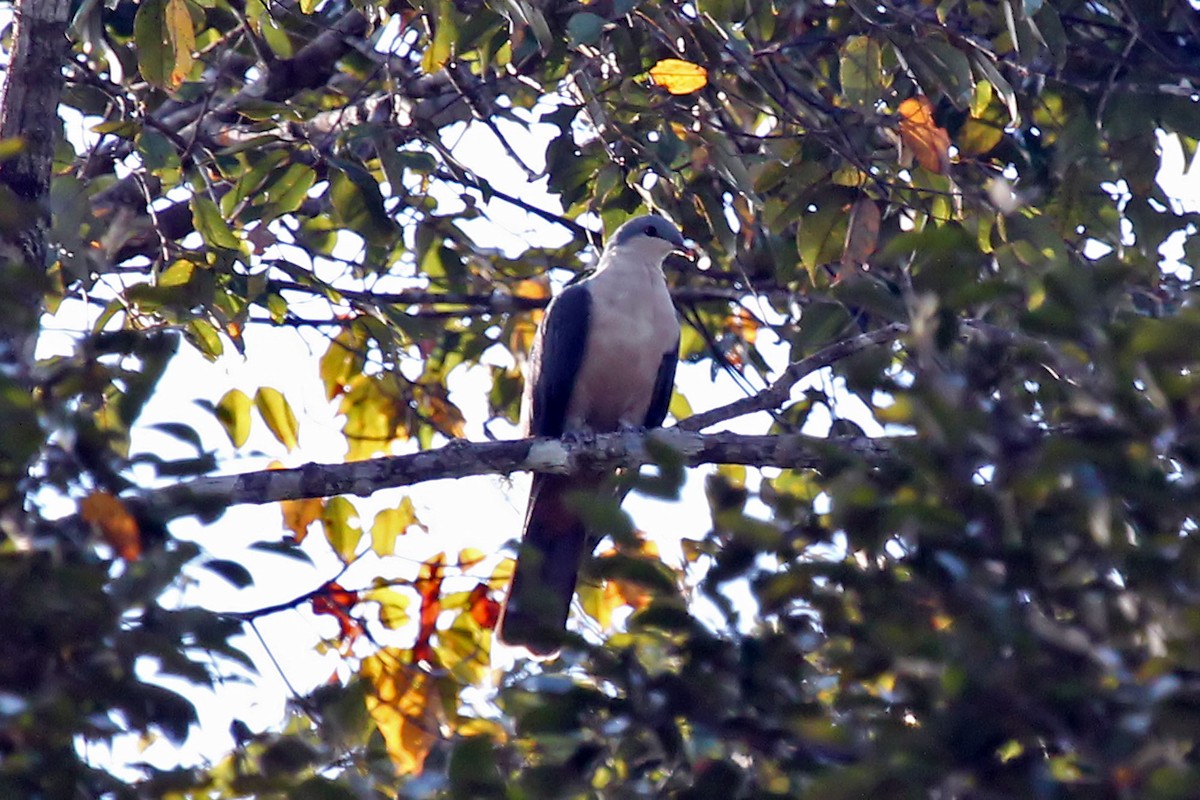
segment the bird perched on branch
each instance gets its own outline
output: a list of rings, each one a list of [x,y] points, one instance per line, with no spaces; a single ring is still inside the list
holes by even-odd
[[[566,289],[550,304],[533,344],[522,404],[523,425],[527,436],[561,438],[658,427],[667,415],[678,357],[680,327],[662,270],[664,259],[675,250],[691,254],[676,226],[658,215],[644,215],[625,222],[610,238],[591,277]],[[501,640],[544,656],[558,650],[589,536],[577,506],[579,496],[597,492],[608,475],[592,473],[564,475],[539,473],[534,475],[518,559],[498,629]]]

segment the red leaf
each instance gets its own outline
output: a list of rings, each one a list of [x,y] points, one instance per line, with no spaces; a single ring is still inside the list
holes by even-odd
[[[468,598],[470,613],[473,619],[484,629],[493,629],[498,621],[500,610],[500,603],[488,596],[489,588],[486,584],[480,583],[473,589]]]
[[[421,599],[418,635],[413,650],[413,661],[425,661],[432,664],[436,662],[436,657],[430,643],[431,638],[436,629],[437,620],[441,610],[439,599],[442,582],[445,557],[444,553],[440,553],[422,564],[419,575],[414,585]]]
[[[313,613],[320,615],[330,615],[337,619],[340,629],[340,637],[344,643],[355,641],[364,631],[362,624],[349,613],[359,600],[357,593],[345,589],[335,582],[331,581],[323,585],[311,598]]]

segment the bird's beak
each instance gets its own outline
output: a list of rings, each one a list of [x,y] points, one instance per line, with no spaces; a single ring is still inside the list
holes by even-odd
[[[692,263],[696,262],[700,256],[700,252],[694,243],[685,240],[685,242],[673,250],[674,253],[682,256]]]

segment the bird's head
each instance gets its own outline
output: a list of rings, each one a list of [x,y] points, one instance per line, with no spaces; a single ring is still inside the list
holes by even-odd
[[[618,249],[637,255],[642,255],[660,264],[671,252],[680,252],[694,259],[694,251],[685,242],[682,235],[674,224],[659,215],[644,215],[629,220],[620,226],[609,239],[606,250]]]

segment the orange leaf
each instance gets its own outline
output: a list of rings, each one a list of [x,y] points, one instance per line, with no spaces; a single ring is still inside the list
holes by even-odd
[[[753,345],[756,340],[758,330],[760,326],[758,322],[745,308],[739,307],[726,321],[726,329],[737,335],[746,343]]]
[[[430,643],[441,609],[439,599],[443,577],[445,557],[444,553],[440,553],[422,564],[419,575],[414,584],[421,600],[418,635],[413,650],[413,660],[436,663],[436,658]]]
[[[137,560],[141,553],[141,544],[139,527],[137,521],[118,498],[105,491],[94,491],[81,501],[79,505],[81,515],[85,521],[93,525],[107,544],[116,552],[119,557],[127,561]]]
[[[398,774],[418,774],[422,771],[425,760],[438,736],[438,725],[436,713],[437,684],[433,677],[404,662],[404,652],[395,648],[388,648],[363,660],[360,673],[370,687],[365,700],[368,712],[382,736],[388,753]]]
[[[548,279],[530,279],[524,279],[516,283],[512,288],[512,292],[513,296],[536,300],[542,300],[550,297],[550,291]]]
[[[899,131],[904,145],[910,149],[920,165],[931,172],[946,174],[949,168],[949,152],[950,140],[947,131],[934,122],[932,105],[926,96],[918,96],[904,100],[899,107],[900,116]]]
[[[708,70],[704,67],[681,59],[663,59],[656,63],[649,71],[649,75],[656,85],[660,86],[672,94],[679,95],[687,94],[697,91],[708,84]]]
[[[329,581],[311,596],[311,605],[314,613],[320,615],[331,615],[338,621],[340,630],[339,636],[343,643],[354,642],[364,631],[362,624],[350,614],[351,609],[356,605],[359,599],[357,593],[346,590],[336,582]]]
[[[301,543],[307,535],[307,529],[311,523],[321,518],[324,505],[323,498],[308,498],[299,500],[285,500],[280,502],[284,527],[292,532],[295,544]]]
[[[652,596],[644,587],[635,582],[617,579],[605,581],[603,602],[610,617],[612,611],[626,604],[635,610],[640,610],[650,603]],[[628,555],[638,555],[660,560],[660,552],[655,542],[642,538],[638,548],[623,548]],[[603,557],[615,554],[615,549],[600,555]]]
[[[426,399],[429,410],[429,419],[442,434],[456,438],[463,438],[465,434],[465,419],[460,409],[452,402],[442,396],[445,390],[440,387],[430,387],[433,391],[427,390]]]
[[[471,592],[468,598],[468,603],[471,616],[483,629],[493,629],[497,623],[500,611],[500,603],[488,596],[489,590],[487,584],[479,583]]]
[[[845,243],[841,261],[840,279],[846,277],[847,271],[861,269],[875,250],[877,245],[881,221],[881,215],[877,204],[866,196],[856,201],[850,212]]]

